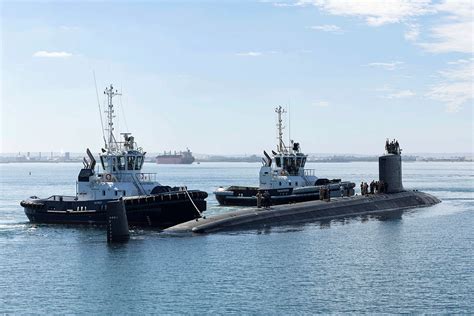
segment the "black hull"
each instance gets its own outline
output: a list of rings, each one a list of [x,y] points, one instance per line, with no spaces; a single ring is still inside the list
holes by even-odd
[[[313,192],[294,194],[292,189],[273,189],[275,190],[267,190],[271,196],[271,205],[277,205],[294,203],[318,200],[320,200],[319,190]],[[250,187],[243,190],[235,190],[233,195],[222,195],[218,193],[215,194],[216,199],[221,206],[257,206],[257,200],[256,196],[258,189]],[[341,197],[341,191],[338,189],[330,190],[331,198],[337,197]],[[350,190],[349,197],[354,194],[353,190]]]
[[[162,194],[149,196],[126,198],[124,200],[128,222],[131,226],[166,228],[187,221],[198,218],[199,214],[192,203],[183,192],[171,194]],[[91,201],[67,201],[56,199],[58,200],[34,200],[22,201],[22,205],[29,220],[33,223],[56,224],[71,224],[106,225],[106,205],[109,200]],[[207,194],[201,191],[189,192],[193,196],[193,201],[201,212],[206,211],[206,200]]]

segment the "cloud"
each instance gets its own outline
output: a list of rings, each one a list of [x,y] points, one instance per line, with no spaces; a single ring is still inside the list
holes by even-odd
[[[399,65],[403,64],[403,62],[399,61],[394,61],[392,62],[375,62],[367,64],[366,66],[373,67],[383,68],[383,69],[391,71],[396,69]]]
[[[460,10],[457,12],[453,10],[449,11],[449,20],[454,22],[448,23],[442,23],[431,28],[430,37],[434,41],[421,43],[419,45],[426,50],[433,53],[446,53],[455,52],[472,54],[473,50],[472,30],[474,29],[474,23],[472,19],[474,14],[473,5],[474,1],[470,3],[466,3],[466,7],[470,7],[472,16],[464,16],[466,8],[455,7]]]
[[[326,24],[324,25],[310,26],[309,28],[314,30],[326,32],[330,32],[337,33],[342,31],[342,30],[339,26],[330,24]]]
[[[33,57],[37,57],[54,58],[67,58],[72,56],[73,54],[66,52],[62,51],[58,52],[38,51],[33,54]]]
[[[250,51],[248,52],[243,52],[235,54],[238,56],[255,57],[258,57],[263,55],[263,53],[262,52]]]
[[[329,102],[325,101],[317,101],[314,105],[318,107],[327,107],[329,106]]]
[[[317,7],[324,11],[333,15],[348,16],[353,16],[365,19],[367,24],[373,26],[378,26],[391,23],[399,23],[414,17],[423,15],[433,10],[429,5],[431,0],[419,0],[415,1],[405,0],[366,0],[362,1],[344,0],[299,0],[296,4],[301,6],[312,5]]]
[[[472,57],[471,59],[459,59],[455,61],[450,61],[446,64],[452,65],[456,65],[465,64],[473,61]]]
[[[404,36],[406,40],[411,41],[416,41],[418,38],[420,34],[420,25],[415,23],[411,23],[407,24],[407,29],[405,32]]]
[[[432,41],[425,42],[418,44],[423,48],[428,51],[435,53],[445,53],[450,52],[473,53],[473,35],[474,23],[473,19],[474,11],[474,2],[467,0],[459,0],[457,1],[445,1],[436,5],[435,7],[438,13],[444,14],[445,18],[442,23],[436,25],[431,28],[429,36],[434,40]]]
[[[400,23],[405,25],[406,29],[404,35],[405,39],[413,43],[424,50],[433,53],[458,53],[469,54],[470,58],[474,53],[473,33],[474,27],[474,1],[470,0],[365,0],[360,1],[346,0],[294,0],[291,6],[313,6],[324,12],[332,15],[362,18],[370,26],[377,27],[389,24]],[[460,59],[449,63],[452,68],[439,71],[436,75],[440,82],[430,87],[427,96],[445,103],[449,112],[455,112],[461,110],[463,105],[472,100],[474,92],[473,84],[474,80],[474,72],[472,59]],[[396,62],[388,63],[379,62],[368,64],[368,66],[379,67],[389,70],[395,70],[400,64]],[[389,93],[386,97],[391,98],[409,97],[415,94],[409,90]],[[429,21],[429,25],[418,18],[430,14],[434,16]]]
[[[59,27],[60,30],[65,31],[76,31],[80,30],[80,28],[76,26],[69,26],[63,25]]]
[[[299,6],[301,5],[297,2],[281,2],[275,1],[277,2],[267,1],[259,1],[264,3],[267,2],[271,2],[273,6],[278,7],[292,7]]]
[[[394,99],[407,98],[412,97],[416,95],[416,93],[408,89],[402,90],[396,90],[391,86],[386,84],[380,88],[375,89],[375,91],[384,93],[386,94],[380,97],[384,98],[389,99]]]
[[[473,53],[474,1],[470,0],[443,0],[435,2],[431,0],[365,0],[361,1],[347,0],[298,0],[293,2],[279,2],[280,6],[313,6],[329,14],[340,16],[358,17],[365,20],[368,25],[376,27],[388,24],[399,23],[405,24],[407,28],[404,35],[407,40],[413,42],[419,41],[422,27],[416,20],[420,17],[431,13],[437,18],[425,34],[425,38],[418,45],[429,52],[438,53],[458,52],[465,53]]]
[[[401,91],[394,92],[387,95],[386,98],[390,99],[394,99],[405,98],[411,97],[416,95],[417,94],[410,90],[399,90]]]
[[[432,86],[427,94],[429,98],[445,103],[447,112],[459,112],[469,101],[472,103],[474,92],[474,88],[473,84],[474,80],[474,59],[472,58],[469,60],[459,60],[448,63],[457,67],[437,72],[440,80],[440,82]]]

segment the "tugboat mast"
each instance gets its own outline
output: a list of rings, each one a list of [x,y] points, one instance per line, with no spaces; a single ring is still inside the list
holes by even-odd
[[[277,150],[281,153],[285,153],[286,151],[286,147],[283,141],[283,131],[284,127],[282,121],[282,114],[286,113],[286,110],[283,109],[282,106],[277,106],[279,107],[275,108],[275,111],[278,115],[277,120],[278,140]]]
[[[114,112],[112,100],[114,96],[122,94],[117,91],[118,90],[114,90],[112,83],[110,86],[105,89],[104,94],[106,94],[108,98],[108,107],[106,111],[108,122],[108,126],[106,129],[108,135],[108,139],[106,144],[106,148],[111,151],[117,150],[117,146],[115,137],[113,133],[114,129],[113,124],[113,118],[115,117]]]

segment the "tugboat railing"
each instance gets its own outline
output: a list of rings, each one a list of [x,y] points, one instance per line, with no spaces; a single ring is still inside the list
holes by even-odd
[[[134,182],[136,181],[140,183],[149,183],[156,182],[156,173],[115,173],[110,176],[112,176],[111,180],[105,179],[105,181],[122,182]],[[100,179],[104,179],[104,174],[100,174],[98,175]]]
[[[74,196],[57,195],[53,195],[47,198],[46,199],[46,200],[51,201],[76,201],[78,197]]]

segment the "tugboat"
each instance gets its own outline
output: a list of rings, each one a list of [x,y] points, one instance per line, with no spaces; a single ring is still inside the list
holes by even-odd
[[[189,148],[186,148],[186,151],[174,152],[174,154],[170,152],[164,152],[163,154],[156,156],[156,163],[159,164],[192,164],[195,160]]]
[[[221,187],[214,192],[216,198],[220,205],[237,206],[257,206],[257,194],[265,194],[270,196],[271,204],[282,204],[316,200],[323,198],[349,196],[354,195],[354,191],[355,183],[333,179],[320,178],[316,177],[314,169],[305,169],[305,165],[307,160],[307,156],[301,152],[300,144],[290,140],[290,146],[286,146],[283,141],[283,133],[282,114],[287,112],[280,106],[275,109],[277,116],[277,124],[278,138],[277,151],[272,151],[272,158],[265,150],[259,176],[260,182],[258,187],[231,186],[227,188]]]
[[[146,154],[141,147],[137,146],[133,136],[129,133],[122,133],[123,141],[117,141],[114,134],[114,107],[112,101],[113,97],[121,94],[111,85],[104,90],[108,100],[107,117],[107,126],[104,130],[104,147],[99,155],[102,172],[96,167],[96,161],[90,150],[86,150],[88,158],[83,160],[84,167],[80,170],[76,184],[76,196],[70,196],[54,195],[48,198],[41,199],[35,196],[20,202],[20,206],[24,207],[25,213],[31,222],[54,224],[93,224],[102,225],[106,223],[107,202],[119,199],[123,199],[129,224],[136,226],[148,226],[164,228],[199,217],[206,208],[207,193],[199,190],[189,190],[185,187],[171,187],[162,185],[156,181],[156,173],[143,173],[142,169]]]

